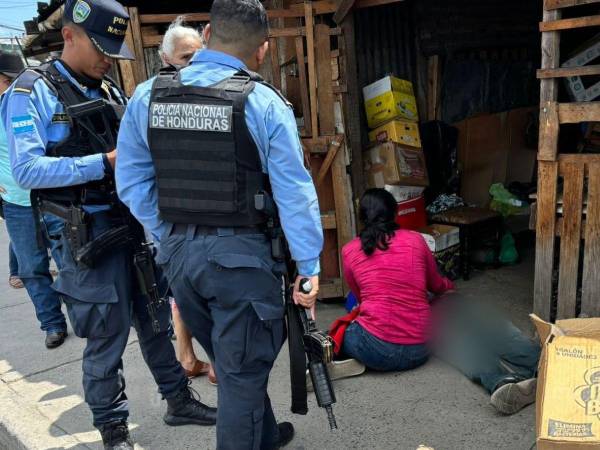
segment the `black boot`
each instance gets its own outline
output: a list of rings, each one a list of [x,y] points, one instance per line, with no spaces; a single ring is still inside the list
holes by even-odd
[[[278,448],[284,447],[291,442],[295,434],[293,425],[289,422],[282,422],[277,425],[279,432]]]
[[[167,399],[168,407],[165,415],[163,419],[166,424],[171,426],[188,425],[192,424],[201,425],[216,425],[217,409],[207,406],[192,396],[192,388],[186,387],[175,396]]]
[[[134,450],[133,443],[130,437],[127,422],[125,421],[116,421],[118,422],[113,422],[103,425],[99,428],[102,438],[104,446],[104,450]]]
[[[47,334],[45,340],[45,344],[48,349],[56,348],[62,345],[69,334],[65,331],[63,332],[52,332]]]

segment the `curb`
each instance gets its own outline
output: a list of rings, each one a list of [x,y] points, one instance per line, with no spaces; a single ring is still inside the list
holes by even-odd
[[[45,416],[39,412],[35,406],[26,402],[16,393],[4,381],[0,380],[0,450],[43,450],[51,448],[70,448],[79,446],[78,448],[88,448],[87,446],[55,425]]]

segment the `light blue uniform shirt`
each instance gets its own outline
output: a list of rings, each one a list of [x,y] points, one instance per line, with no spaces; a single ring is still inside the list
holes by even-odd
[[[0,185],[6,192],[1,194],[3,201],[25,207],[30,207],[30,191],[20,188],[14,180],[10,164],[9,155],[6,132],[3,124],[0,122]]]
[[[46,157],[46,149],[50,149],[69,135],[71,126],[60,115],[64,113],[64,108],[50,88],[43,79],[37,79],[31,93],[14,91],[15,82],[4,95],[0,108],[0,114],[6,127],[10,159],[13,175],[18,185],[25,189],[39,189],[71,186],[102,179],[105,175],[105,168],[102,154],[95,154],[82,157]],[[89,99],[101,98],[100,89],[91,89],[81,85],[72,77],[59,61],[53,62],[60,72]]]
[[[320,273],[319,257],[323,244],[323,234],[317,196],[311,177],[304,165],[302,149],[293,112],[276,93],[267,87],[257,83],[253,92],[249,95],[246,106],[246,120],[248,128],[259,150],[263,171],[269,175],[275,202],[278,206],[282,226],[289,244],[291,253],[301,275],[311,276]],[[128,106],[119,131],[116,177],[117,188],[121,200],[128,206],[135,217],[150,231],[157,242],[169,226],[159,216],[155,171],[147,139],[149,101],[153,80],[148,80],[137,88]],[[245,66],[240,60],[224,53],[206,49],[196,53],[189,66],[181,70],[181,80],[185,85],[208,86],[217,83],[230,76]]]

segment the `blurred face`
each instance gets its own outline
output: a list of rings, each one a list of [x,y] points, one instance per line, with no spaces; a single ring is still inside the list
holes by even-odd
[[[179,39],[176,44],[173,55],[169,56],[165,55],[165,62],[176,67],[183,67],[188,65],[192,57],[196,51],[202,48],[202,42],[198,39],[191,36],[186,36],[186,37]]]
[[[62,57],[65,61],[73,70],[90,78],[98,80],[102,79],[111,69],[113,62],[111,58],[101,53],[95,46],[87,35],[82,29],[68,25],[63,28],[63,36],[65,43]]]
[[[0,73],[0,95],[4,93],[8,88],[12,82],[12,79],[3,74]]]

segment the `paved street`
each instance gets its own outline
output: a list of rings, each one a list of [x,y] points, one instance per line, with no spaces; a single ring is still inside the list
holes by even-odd
[[[534,442],[534,406],[510,417],[499,416],[489,404],[489,395],[452,368],[437,360],[432,360],[423,367],[407,373],[389,374],[368,373],[361,377],[338,381],[335,385],[338,400],[335,411],[340,429],[336,432],[329,432],[325,415],[311,396],[308,416],[296,416],[290,413],[289,360],[286,348],[281,354],[272,373],[270,393],[278,419],[293,421],[297,436],[287,448],[292,450],[311,449],[416,449],[420,443],[441,450],[476,449],[529,450]],[[44,337],[35,318],[33,308],[24,290],[12,290],[7,283],[8,273],[7,238],[4,225],[0,223],[0,448],[63,449],[102,449],[100,436],[91,425],[90,413],[84,401],[81,383],[81,358],[84,342],[72,334],[61,348],[49,351],[44,346]],[[130,399],[132,436],[142,449],[210,449],[215,447],[215,429],[190,426],[171,429],[162,423],[162,416],[166,408],[143,361],[133,329],[124,359],[127,393]],[[518,266],[474,274],[473,281],[458,284],[461,294],[476,298],[485,296],[509,311],[519,327],[530,330],[527,315],[531,308],[533,264],[530,259]],[[216,404],[216,390],[204,377],[193,381],[193,386],[207,403]],[[318,311],[320,326],[325,327],[343,311],[341,305],[320,305]]]

